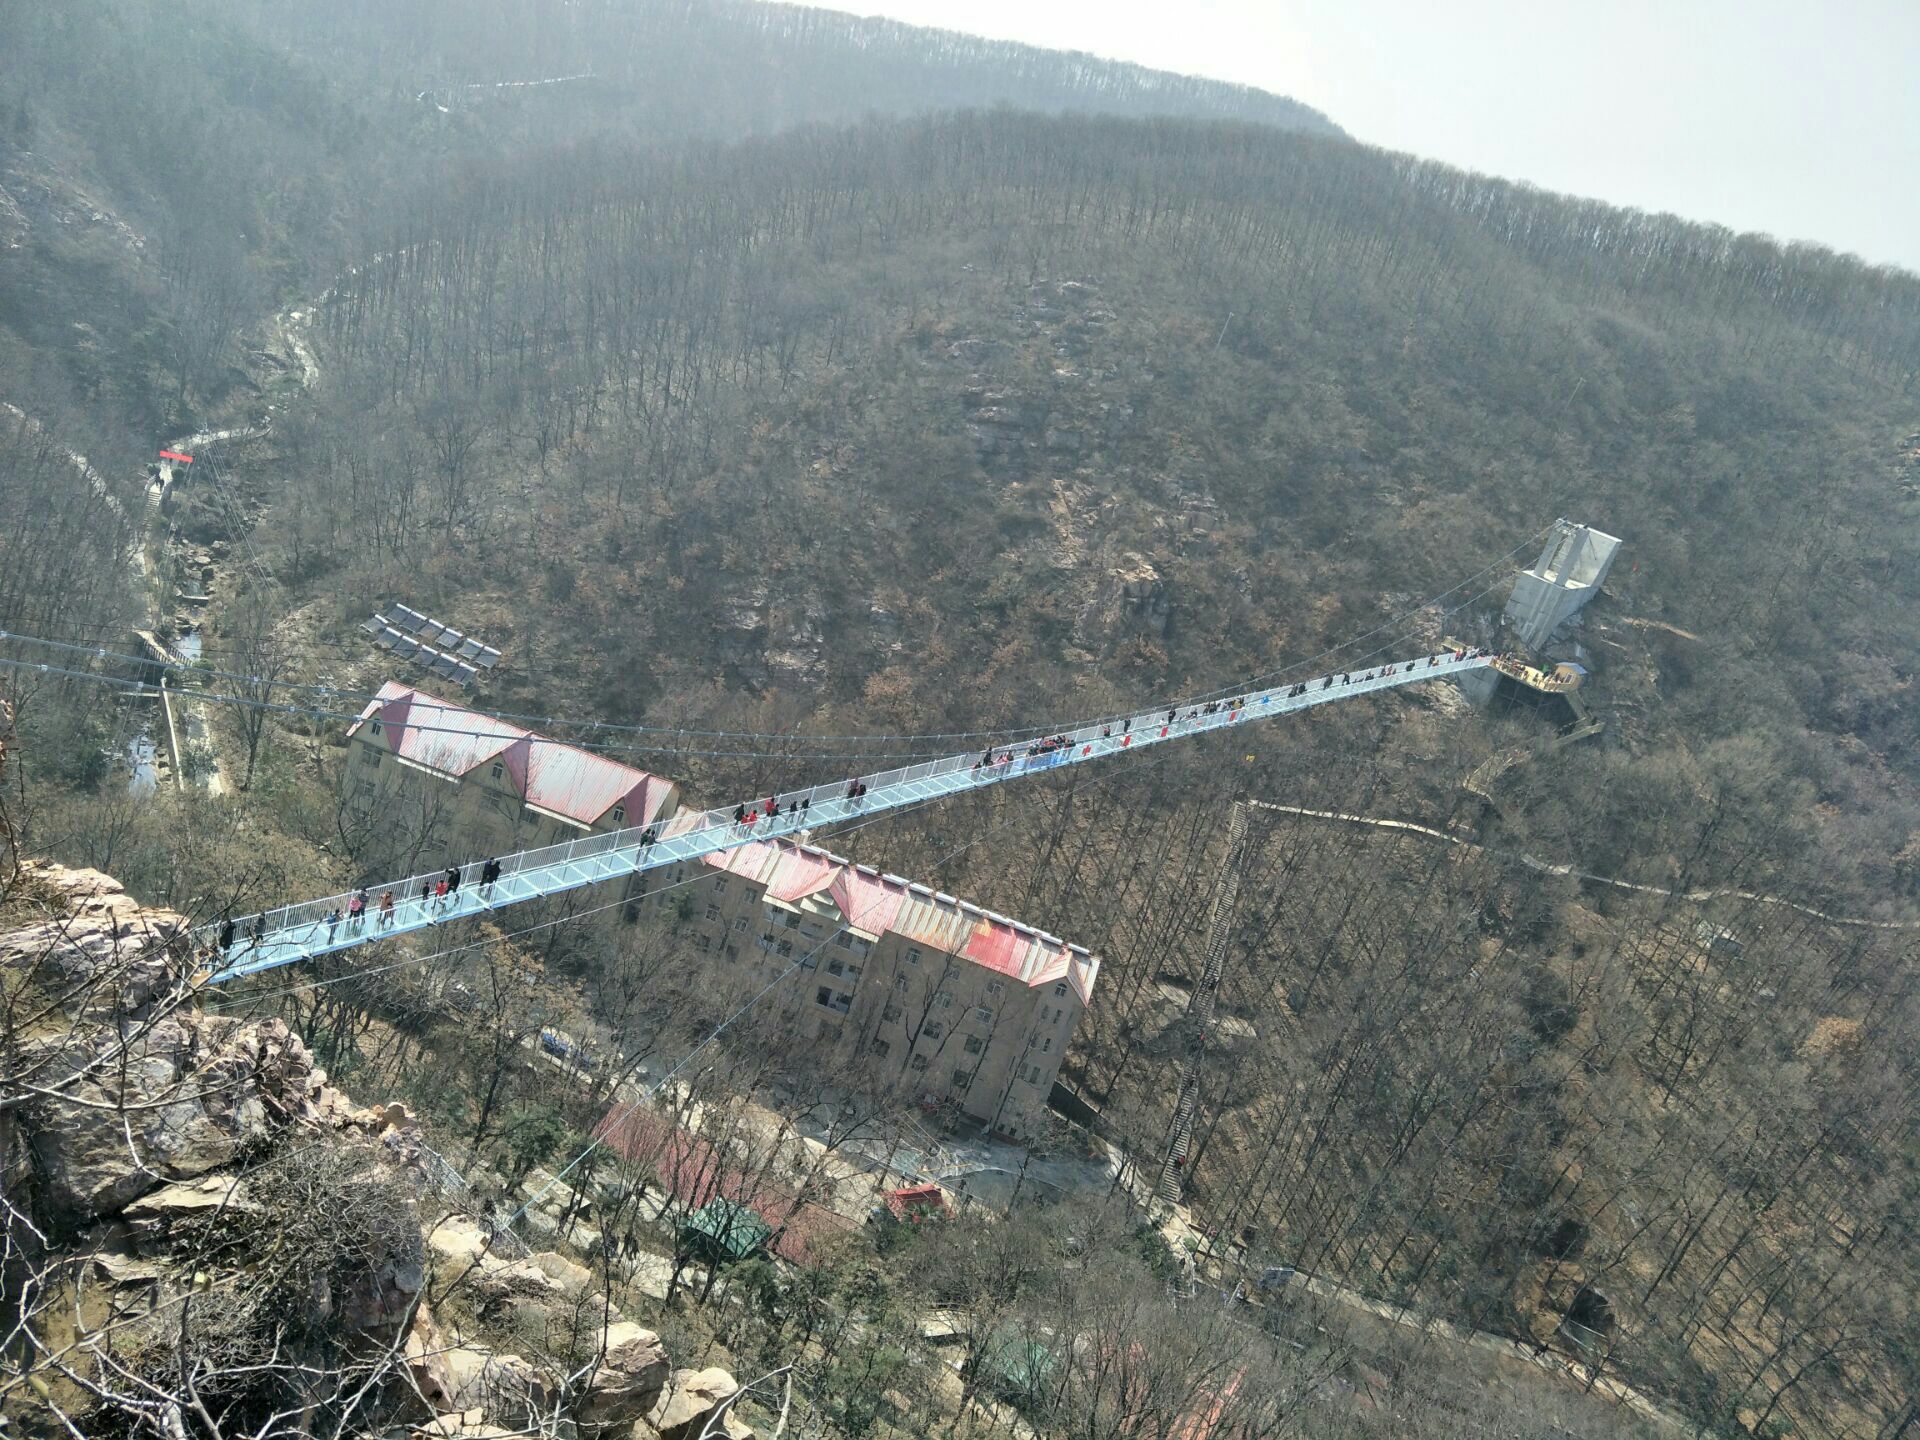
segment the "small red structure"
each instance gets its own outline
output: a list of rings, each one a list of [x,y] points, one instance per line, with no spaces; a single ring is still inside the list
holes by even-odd
[[[924,1183],[888,1191],[883,1196],[883,1203],[894,1219],[906,1223],[918,1224],[928,1217],[951,1218],[952,1208],[939,1185],[932,1183]]]
[[[192,465],[194,457],[190,455],[167,449],[162,449],[158,452],[161,458],[183,464]]]

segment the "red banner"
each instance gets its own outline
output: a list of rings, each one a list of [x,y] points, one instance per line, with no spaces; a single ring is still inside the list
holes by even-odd
[[[193,456],[170,450],[162,449],[159,453],[161,458],[190,465],[193,461]]]

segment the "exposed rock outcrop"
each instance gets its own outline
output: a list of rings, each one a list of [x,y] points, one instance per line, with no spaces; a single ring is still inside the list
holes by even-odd
[[[661,1396],[659,1403],[647,1418],[647,1426],[662,1440],[695,1440],[708,1432],[708,1424],[715,1411],[737,1394],[740,1387],[734,1377],[724,1369],[710,1368],[698,1371],[684,1370],[675,1372],[671,1388]],[[731,1440],[753,1440],[755,1432],[729,1409],[712,1434],[724,1433]],[[648,1433],[637,1428],[636,1437]]]
[[[144,910],[107,876],[40,865],[25,869],[0,896],[31,922],[0,938],[0,996],[20,1018],[0,1059],[0,1177],[11,1214],[36,1216],[37,1229],[7,1235],[9,1256],[25,1244],[41,1247],[52,1314],[93,1316],[113,1328],[115,1364],[161,1388],[180,1373],[183,1344],[201,1365],[229,1365],[269,1406],[325,1404],[332,1378],[346,1391],[377,1375],[393,1421],[442,1440],[532,1433],[557,1421],[588,1440],[644,1432],[645,1417],[656,1414],[675,1438],[697,1434],[737,1387],[724,1370],[685,1374],[670,1393],[671,1362],[656,1333],[621,1316],[586,1267],[556,1253],[528,1254],[470,1217],[454,1215],[422,1229],[423,1147],[414,1118],[400,1104],[362,1108],[332,1087],[299,1037],[278,1019],[246,1020],[203,1012],[183,963],[185,921],[167,912]],[[742,1440],[753,1432],[730,1415],[714,1431]]]

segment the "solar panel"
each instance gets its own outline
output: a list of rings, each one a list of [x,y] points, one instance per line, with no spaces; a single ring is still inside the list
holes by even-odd
[[[464,686],[473,684],[483,670],[490,670],[500,661],[502,652],[397,601],[359,627],[374,637],[375,644],[417,664],[444,678],[451,679]]]

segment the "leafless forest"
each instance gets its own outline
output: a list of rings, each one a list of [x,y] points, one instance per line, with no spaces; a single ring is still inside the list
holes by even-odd
[[[1918,1435],[1920,806],[1913,662],[1920,645],[1920,278],[1821,250],[1551,194],[1360,145],[1282,96],[787,5],[465,0],[96,0],[0,12],[0,1112],[5,1230],[0,1411],[21,1435],[395,1436],[467,1408],[508,1434],[1062,1435],[1093,1440],[1264,1440],[1287,1436]],[[1622,560],[1581,622],[1594,734],[1562,745],[1540,716],[1416,689],[861,824],[822,843],[1088,945],[1105,970],[1062,1073],[1065,1114],[985,1205],[924,1227],[850,1219],[861,1168],[924,1148],[946,1118],[880,1099],[791,1040],[798,985],[766,995],[690,949],[673,894],[634,921],[598,890],[202,990],[181,926],[413,872],[452,818],[430,795],[367,818],[347,806],[345,722],[394,671],[355,627],[395,597],[483,636],[505,656],[468,702],[673,778],[705,802],[854,773],[964,735],[1116,712],[1270,673],[1353,639],[1496,643],[1504,572],[1429,604],[1561,513],[1623,536]],[[1256,802],[1175,1237],[1151,1220],[1233,804]],[[690,1210],[733,1185],[777,1196],[787,1249],[736,1265],[699,1263],[674,1236]],[[157,783],[129,785],[128,754],[160,726],[135,632],[193,638],[193,666],[169,676],[176,751]],[[707,1365],[759,1384],[719,1411],[646,1409]],[[144,467],[191,437],[195,470],[162,499]],[[172,1192],[208,1173],[248,1181],[209,1210]],[[609,1120],[689,1054],[644,1124]],[[1107,1145],[1127,1161],[1107,1184],[1073,1184]],[[589,1069],[540,1048],[557,1030],[601,1058]],[[137,1208],[163,1178],[176,1212]]]

